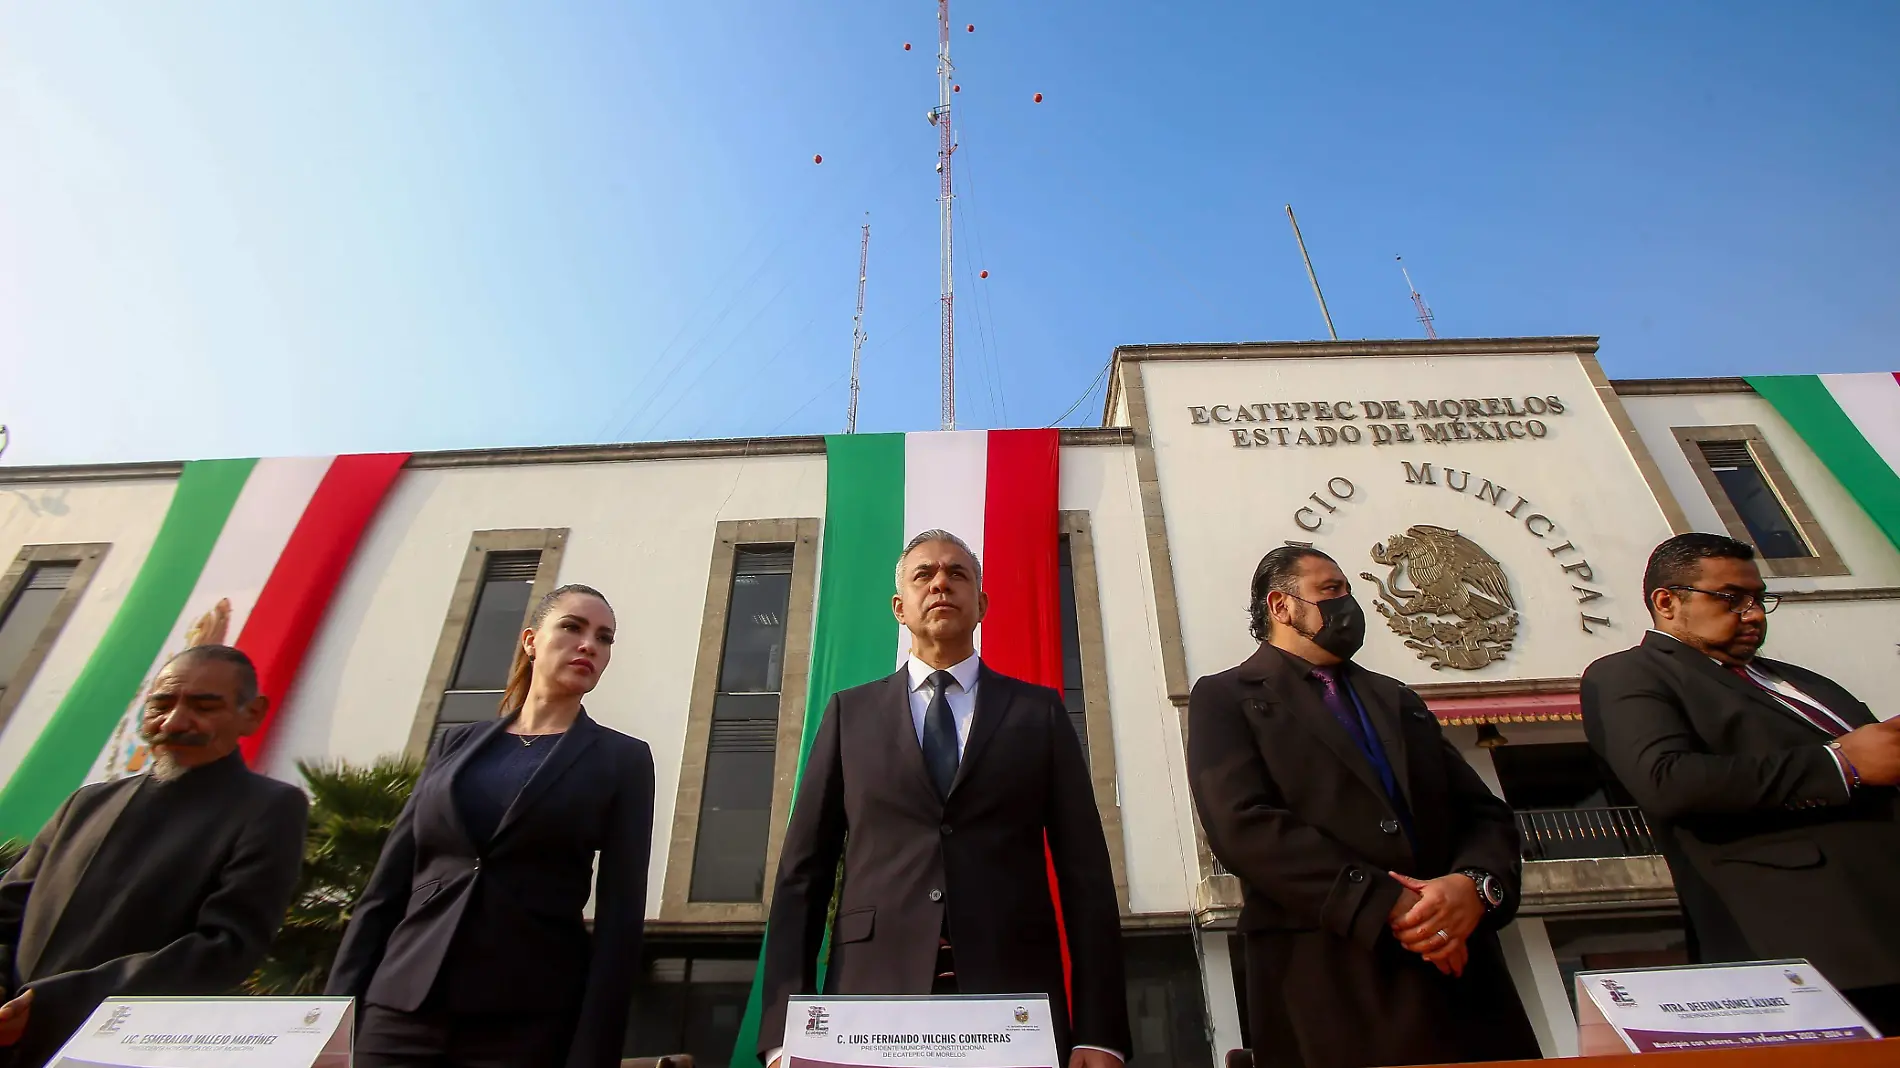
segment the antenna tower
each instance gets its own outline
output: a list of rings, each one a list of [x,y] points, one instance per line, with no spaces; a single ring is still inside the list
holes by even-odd
[[[951,120],[952,76],[955,69],[950,59],[950,39],[949,0],[938,0],[939,42],[938,65],[939,103],[928,115],[940,134],[937,168],[940,181],[940,280],[942,311],[941,340],[941,430],[955,430],[954,337],[954,306],[952,260],[952,211],[953,195],[951,161],[954,146]]]
[[[1400,267],[1412,300],[1418,313],[1417,318],[1422,325],[1428,339],[1438,338],[1434,324],[1434,317],[1428,305],[1409,277],[1409,272],[1403,265],[1401,256],[1395,256],[1395,260],[1399,262]]]
[[[863,328],[864,307],[868,260],[868,246],[870,231],[867,212],[867,221],[862,225],[860,261],[850,374],[849,400],[845,433],[855,433],[859,394],[859,376],[861,348],[866,338]]]

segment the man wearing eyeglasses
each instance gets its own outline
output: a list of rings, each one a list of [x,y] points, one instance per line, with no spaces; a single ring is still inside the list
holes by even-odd
[[[1690,929],[1692,954],[1700,963],[1806,957],[1884,1034],[1900,1035],[1900,792],[1900,720],[1881,722],[1843,687],[1812,671],[1758,656],[1777,597],[1767,592],[1750,546],[1724,536],[1696,533],[1672,537],[1652,552],[1643,581],[1653,627],[1640,646],[1596,660],[1581,678],[1582,713],[1588,741],[1645,812],[1667,861]]]

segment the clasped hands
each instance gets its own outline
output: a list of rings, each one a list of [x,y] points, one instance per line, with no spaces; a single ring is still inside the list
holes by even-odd
[[[1389,913],[1388,925],[1404,949],[1418,954],[1447,976],[1461,976],[1468,960],[1467,940],[1483,918],[1485,910],[1474,881],[1464,874],[1456,873],[1429,880],[1421,880],[1394,871],[1388,875],[1402,886],[1401,894]]]

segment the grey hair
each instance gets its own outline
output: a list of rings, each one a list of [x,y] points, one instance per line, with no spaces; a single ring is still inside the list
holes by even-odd
[[[979,589],[981,588],[982,572],[981,561],[965,541],[951,532],[940,529],[930,529],[917,534],[907,542],[894,567],[894,585],[900,589],[904,586],[903,571],[904,561],[915,548],[928,542],[941,541],[952,543],[969,555],[975,567],[974,579]]]
[[[239,708],[247,706],[259,696],[259,681],[253,662],[244,652],[234,647],[220,644],[206,644],[189,647],[171,657],[164,666],[203,660],[208,660],[229,664],[235,669],[237,687],[234,695]]]

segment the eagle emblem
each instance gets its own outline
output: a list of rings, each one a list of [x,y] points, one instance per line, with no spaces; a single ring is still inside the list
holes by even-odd
[[[1514,641],[1518,618],[1507,579],[1499,562],[1469,538],[1452,529],[1420,524],[1371,547],[1372,560],[1391,567],[1385,580],[1363,571],[1360,577],[1377,585],[1379,596],[1376,606],[1390,628],[1437,671],[1447,666],[1471,671],[1503,659]],[[1406,578],[1415,589],[1404,588]]]

